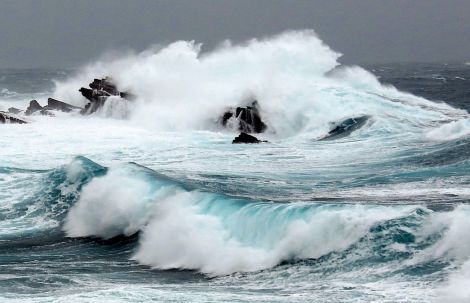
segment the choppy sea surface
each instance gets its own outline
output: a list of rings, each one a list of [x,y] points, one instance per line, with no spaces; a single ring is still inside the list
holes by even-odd
[[[267,39],[251,41],[202,54],[194,42],[176,42],[160,49],[94,62],[78,70],[0,70],[0,111],[12,107],[25,108],[32,98],[44,104],[49,95],[80,107],[87,102],[77,91],[95,78],[111,75],[119,87],[137,94],[136,101],[110,100],[103,110],[91,116],[57,113],[55,117],[35,115],[26,117],[30,124],[0,124],[0,301],[5,302],[460,302],[470,302],[470,79],[470,63],[388,64],[360,67],[339,65],[338,55],[310,32],[291,32]],[[237,130],[223,128],[217,120],[227,107],[240,105],[255,98],[269,130],[257,136],[270,143],[243,145],[230,144]],[[367,123],[346,136],[322,140],[340,120],[368,116]]]

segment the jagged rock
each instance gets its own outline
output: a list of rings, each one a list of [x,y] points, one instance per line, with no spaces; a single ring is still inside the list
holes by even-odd
[[[227,111],[223,114],[222,119],[222,124],[225,128],[226,127],[230,118],[233,117],[233,109],[231,109]]]
[[[79,89],[79,91],[86,99],[90,101],[94,101],[93,98],[93,90],[91,89],[85,88],[83,87]]]
[[[79,109],[81,110],[82,108],[68,104],[64,102],[52,98],[48,98],[48,104],[42,109],[45,110],[56,110],[66,112],[70,112],[75,109]]]
[[[91,114],[95,112],[104,105],[105,102],[108,97],[109,96],[105,96],[96,94],[91,98],[89,103],[86,104],[84,108],[79,112],[84,115],[89,114]]]
[[[22,112],[24,110],[17,109],[19,108],[10,107],[9,109],[8,107],[8,112],[11,114],[18,114]]]
[[[36,100],[32,100],[29,105],[25,112],[25,114],[29,116],[30,115],[37,111],[39,111],[43,109],[43,108]]]
[[[8,113],[0,111],[0,123],[3,124],[7,123],[16,124],[24,124],[28,123],[26,121],[16,117],[14,117]]]
[[[86,99],[90,101],[85,107],[85,108],[81,110],[81,114],[91,114],[95,112],[103,106],[109,96],[118,96],[122,98],[122,99],[131,100],[135,98],[135,96],[127,92],[120,92],[114,83],[112,83],[112,79],[108,77],[101,79],[95,79],[88,86],[92,89],[82,87],[79,90]]]
[[[48,111],[53,110],[57,110],[65,112],[69,112],[73,110],[74,109],[81,109],[81,108],[74,106],[58,100],[52,98],[48,98],[48,103],[47,105],[43,107],[35,100],[30,101],[30,103],[26,111],[25,112],[26,115],[31,115],[34,113],[39,111],[41,115],[54,117],[55,115],[52,113]]]
[[[256,100],[252,102],[251,106],[232,108],[228,109],[222,116],[221,121],[223,126],[227,126],[229,120],[234,117],[237,121],[238,125],[238,130],[244,133],[261,133],[265,131],[267,127],[261,118],[258,107],[258,103]]]
[[[84,88],[83,87],[79,89],[79,92],[81,92],[83,96],[91,102],[96,102],[100,97],[104,97],[106,98],[112,95],[108,93],[108,92],[100,90],[99,90]]]
[[[94,81],[88,85],[88,86],[94,90],[95,90],[107,92],[110,95],[120,95],[120,93],[115,84],[112,83],[112,79],[108,77],[103,78],[105,79],[94,79]]]
[[[262,141],[253,136],[248,134],[244,132],[241,132],[239,136],[235,137],[233,141],[232,140],[232,144],[247,143],[255,143],[268,142],[266,141]]]
[[[30,101],[29,105],[25,112],[26,115],[30,115],[37,111],[43,110],[42,109],[43,107],[35,100],[31,100],[33,101]]]

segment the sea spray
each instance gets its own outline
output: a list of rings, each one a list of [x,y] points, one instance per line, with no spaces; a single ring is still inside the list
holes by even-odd
[[[411,131],[414,126],[430,121],[447,121],[463,113],[444,104],[435,104],[410,94],[400,92],[393,87],[381,85],[374,75],[359,67],[340,66],[337,60],[340,55],[324,44],[313,31],[293,31],[263,39],[254,39],[238,45],[227,43],[211,52],[201,53],[200,46],[195,42],[179,41],[164,47],[152,48],[141,53],[109,58],[91,64],[79,71],[76,76],[56,83],[55,97],[82,106],[87,102],[76,90],[96,77],[110,76],[121,91],[128,91],[136,95],[136,100],[122,108],[114,103],[101,112],[106,116],[123,118],[128,117],[134,124],[156,130],[218,130],[221,126],[218,122],[226,107],[245,105],[254,100],[258,101],[262,117],[268,125],[268,132],[280,137],[299,135],[318,138],[328,133],[328,123],[359,115],[370,115],[378,121],[377,127],[393,132]]]

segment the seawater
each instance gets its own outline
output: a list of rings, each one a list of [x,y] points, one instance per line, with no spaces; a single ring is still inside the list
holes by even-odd
[[[0,124],[0,300],[10,302],[94,302],[139,302],[143,301],[238,302],[468,302],[470,295],[466,286],[470,281],[470,124],[467,86],[470,80],[470,68],[463,63],[445,64],[392,64],[361,67],[340,65],[340,55],[325,45],[312,31],[290,32],[237,45],[226,44],[211,52],[201,53],[198,43],[181,41],[135,54],[99,60],[77,70],[0,70],[0,111],[12,106],[24,109],[33,97],[43,104],[49,95],[80,107],[87,103],[77,90],[97,78],[111,75],[121,89],[137,93],[137,101],[123,105],[117,100],[92,117],[57,113],[55,117],[29,116],[27,125]],[[236,129],[223,129],[217,120],[227,107],[246,104],[255,98],[269,130],[258,137],[270,142],[256,145],[231,145]],[[339,120],[368,115],[366,124],[345,137],[326,141],[321,140]]]

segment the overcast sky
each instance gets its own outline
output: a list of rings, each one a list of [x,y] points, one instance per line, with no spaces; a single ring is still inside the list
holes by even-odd
[[[185,1],[101,0],[0,0],[0,67],[74,67],[94,59],[106,51],[114,49],[124,50],[130,48],[139,51],[153,44],[166,43],[181,39],[203,42],[205,51],[226,38],[236,41],[275,34],[288,29],[314,29],[327,44],[344,55],[342,62],[362,64],[379,62],[440,61],[470,61],[470,0],[324,0],[320,1],[272,0],[189,0]]]

